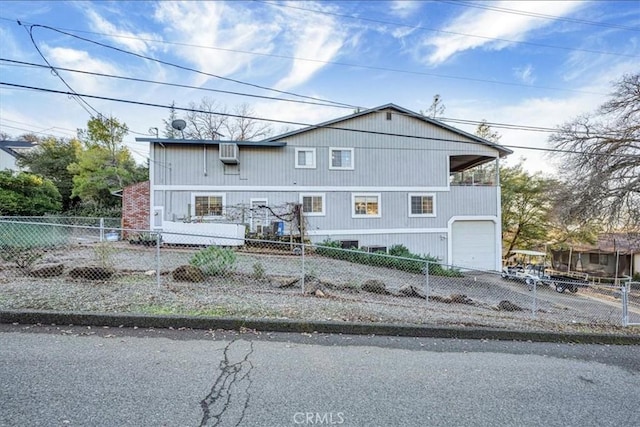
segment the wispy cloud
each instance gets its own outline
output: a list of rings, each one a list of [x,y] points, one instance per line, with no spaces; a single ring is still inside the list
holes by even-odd
[[[109,63],[92,57],[85,51],[69,48],[44,46],[44,50],[47,57],[53,65],[74,69],[80,69],[92,72],[98,72],[106,74],[118,74],[118,69]],[[98,82],[95,77],[73,73],[67,73],[63,75],[65,79],[72,87],[76,92],[96,93],[98,88],[104,91],[106,85],[104,81]]]
[[[328,15],[302,13],[296,10],[285,10],[287,38],[292,46],[291,57],[314,60],[309,61],[293,59],[289,73],[276,84],[276,89],[285,90],[297,86],[305,82],[321,69],[326,66],[326,62],[333,60],[338,55],[346,40],[346,31],[335,17]],[[316,8],[322,8],[321,4],[316,4]]]
[[[420,1],[400,0],[393,0],[390,5],[389,10],[392,15],[402,18],[407,18],[411,16],[416,14],[420,9],[422,5]]]
[[[170,40],[190,46],[175,47],[173,54],[195,65],[199,70],[219,75],[228,76],[248,66],[253,61],[254,56],[233,51],[247,51],[261,53],[270,53],[273,49],[273,40],[280,30],[270,17],[256,15],[254,10],[246,8],[235,2],[232,8],[220,2],[159,2],[154,16],[157,21],[165,26],[165,33]],[[207,80],[206,76],[196,79],[200,84]],[[204,47],[216,47],[216,51]]]
[[[506,39],[516,41],[523,41],[534,30],[550,25],[553,21],[535,17],[510,13],[505,13],[488,10],[471,8],[440,29],[445,32],[428,38],[423,41],[422,47],[428,50],[425,61],[431,65],[435,65],[445,62],[455,54],[463,51],[482,47],[492,50],[498,50],[506,48],[510,43],[494,39]],[[584,2],[580,1],[571,2],[559,1],[500,1],[491,5],[523,12],[536,13],[559,16],[566,16],[580,8]],[[461,34],[479,35],[483,38],[467,36]]]
[[[162,38],[159,35],[147,33],[135,32],[122,27],[119,28],[99,14],[94,9],[88,8],[85,13],[93,30],[102,33],[109,34],[114,42],[136,53],[146,53],[152,48],[146,40],[158,40]]]
[[[533,67],[530,63],[523,67],[518,67],[514,68],[513,73],[516,78],[524,83],[528,84],[532,84],[535,82],[535,78],[533,74]]]

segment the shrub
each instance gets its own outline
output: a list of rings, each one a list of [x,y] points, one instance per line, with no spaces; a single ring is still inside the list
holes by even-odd
[[[261,262],[257,262],[253,264],[253,277],[256,279],[261,279],[265,278],[265,269]]]
[[[15,263],[17,267],[27,270],[30,270],[37,261],[44,256],[44,250],[36,247],[0,247],[0,257],[6,262],[11,262]]]
[[[230,272],[235,268],[236,259],[236,255],[234,251],[230,249],[217,247],[218,246],[210,246],[199,251],[190,259],[189,264],[201,268],[204,274],[209,276],[220,275]]]
[[[439,264],[439,258],[428,255],[417,255],[410,252],[405,246],[400,244],[392,246],[389,250],[389,254],[379,253],[369,253],[362,249],[352,249],[350,250],[340,249],[340,242],[336,241],[326,240],[316,248],[316,253],[323,256],[355,263],[382,267],[420,274],[424,272],[425,264],[428,263],[429,274],[434,275],[452,277],[461,277],[462,275],[459,270],[453,269],[448,269]]]

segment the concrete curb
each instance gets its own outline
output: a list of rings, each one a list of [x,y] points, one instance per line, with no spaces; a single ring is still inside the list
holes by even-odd
[[[578,333],[567,333],[536,331],[520,331],[483,328],[462,328],[399,324],[336,322],[270,319],[254,319],[199,317],[175,315],[155,315],[112,313],[90,313],[26,310],[0,310],[0,323],[73,325],[84,326],[96,326],[154,328],[185,328],[211,330],[220,329],[230,330],[253,329],[264,332],[323,333],[339,334],[417,337],[498,340],[567,343],[623,345],[640,345],[640,335],[632,334],[627,335]]]

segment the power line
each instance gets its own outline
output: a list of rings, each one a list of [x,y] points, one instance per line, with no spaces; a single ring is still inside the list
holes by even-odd
[[[176,110],[216,115],[226,117],[239,118],[258,121],[300,126],[307,127],[311,129],[326,129],[385,136],[399,137],[423,140],[450,142],[454,142],[458,143],[462,142],[475,143],[471,142],[445,138],[431,137],[376,131],[338,127],[333,125],[322,125],[278,119],[270,119],[223,112],[214,112],[191,108],[178,107],[172,106]],[[628,154],[589,153],[570,150],[527,147],[502,144],[496,144],[502,147],[551,152],[575,154],[585,154],[600,155],[614,157],[636,157],[640,158],[640,155]],[[166,109],[171,108],[171,106],[167,105],[102,96],[83,94],[78,95],[90,98],[136,105]],[[70,95],[71,92],[57,90],[17,84],[0,81],[0,85],[56,94]]]
[[[538,47],[548,48],[569,51],[582,52],[603,55],[607,55],[620,56],[634,58],[639,57],[639,55],[626,54],[617,52],[610,52],[561,46],[543,44],[539,43],[498,38],[438,29],[426,27],[418,25],[410,25],[389,21],[350,15],[295,6],[288,4],[277,4],[269,1],[253,0],[276,7],[293,9],[311,12],[313,13],[370,22],[380,24],[391,25],[410,29],[440,33],[475,38],[484,40],[505,42],[510,43]]]
[[[602,93],[560,87],[533,85],[524,83],[503,81],[451,75],[411,70],[405,70],[396,68],[365,65],[334,61],[327,61],[280,55],[253,52],[182,43],[168,42],[158,40],[93,32],[77,30],[67,30],[70,31],[152,42],[185,46],[246,54],[296,60],[348,67],[374,70],[379,71],[440,78],[454,80],[458,80],[492,84],[514,87],[520,87],[574,93],[597,95],[606,95]],[[72,34],[55,27],[39,25],[37,26],[104,47],[152,61],[200,74],[262,89],[288,94],[299,97],[332,104],[347,108],[362,108],[362,107],[339,102],[322,99],[279,90],[212,74],[188,67],[153,58]],[[638,55],[624,55],[622,56],[638,57]],[[351,17],[355,19],[368,19],[364,18]],[[281,6],[285,7],[295,7],[293,6]],[[401,26],[405,24],[394,24]]]
[[[227,81],[238,84],[278,93],[280,94],[293,96],[311,100],[340,105],[345,107],[354,108],[353,106],[346,104],[323,99],[280,90],[227,77],[220,76],[215,74],[202,71],[189,67],[162,60],[140,54],[83,37],[46,25],[32,24],[31,26],[35,28],[41,28],[56,32],[80,40],[122,53],[183,70]]]
[[[495,6],[489,6],[479,3],[474,3],[458,0],[454,1],[440,0],[440,2],[463,7],[473,8],[496,11],[504,13],[534,17],[556,21],[560,21],[595,26],[633,31],[640,31],[640,28],[602,22],[563,17],[532,12],[523,11]]]
[[[230,91],[207,88],[189,85],[157,81],[153,80],[95,72],[74,69],[62,67],[54,67],[58,70],[66,71],[76,73],[123,80],[144,83],[148,83],[167,86],[198,90],[249,97],[254,98],[271,100],[281,102],[288,102],[306,104],[330,107],[348,109],[359,108],[342,106],[330,103],[325,103],[302,100],[296,100],[284,98],[280,98]],[[38,68],[51,68],[45,65],[15,60],[0,58],[0,61]]]

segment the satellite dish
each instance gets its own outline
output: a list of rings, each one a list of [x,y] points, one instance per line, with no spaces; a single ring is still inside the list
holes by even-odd
[[[183,131],[186,127],[186,123],[185,120],[179,119],[175,119],[177,120],[173,120],[171,124],[172,128],[173,128],[179,131]]]

